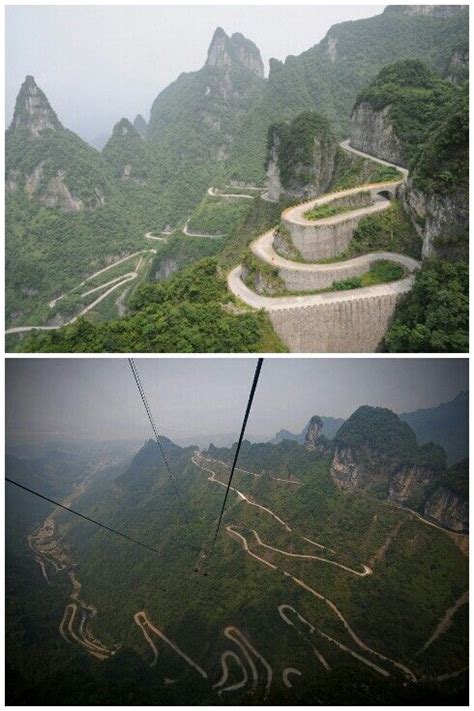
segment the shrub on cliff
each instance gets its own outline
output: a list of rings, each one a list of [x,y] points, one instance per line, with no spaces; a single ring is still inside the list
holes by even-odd
[[[449,262],[437,259],[426,261],[421,271],[416,274],[414,287],[397,308],[392,322],[385,337],[385,348],[391,352],[467,352],[469,348],[469,299],[468,292],[469,286],[468,265],[464,262]]]

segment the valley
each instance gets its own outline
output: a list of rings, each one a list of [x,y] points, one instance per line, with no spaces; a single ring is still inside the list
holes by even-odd
[[[246,445],[235,474],[221,536],[211,555],[208,540],[228,478],[232,449],[183,450],[164,438],[165,453],[191,508],[191,520],[185,523],[174,509],[172,489],[153,442],[147,442],[127,469],[107,485],[100,481],[108,460],[100,461],[62,502],[124,528],[121,510],[130,524],[135,506],[144,524],[152,514],[154,531],[149,539],[161,551],[157,557],[96,531],[57,508],[28,536],[30,565],[38,564],[40,586],[35,594],[67,595],[54,629],[62,644],[101,665],[86,672],[89,684],[133,649],[147,667],[148,682],[161,699],[195,698],[198,703],[270,701],[283,698],[299,704],[316,693],[322,704],[331,701],[333,690],[345,678],[352,695],[405,700],[455,693],[465,673],[467,646],[459,646],[459,616],[467,605],[467,559],[450,539],[451,532],[398,505],[369,496],[339,492],[331,481],[329,455],[286,440],[279,445]],[[431,607],[422,611],[414,582],[425,592],[431,591]],[[109,582],[118,574],[113,593]],[[356,679],[364,679],[364,686],[358,689]],[[228,595],[234,580],[234,596]]]

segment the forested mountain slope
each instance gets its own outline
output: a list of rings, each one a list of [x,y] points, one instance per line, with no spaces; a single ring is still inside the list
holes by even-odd
[[[371,703],[452,703],[465,699],[467,655],[467,606],[462,601],[467,589],[467,560],[458,548],[465,536],[445,532],[407,512],[358,491],[347,493],[335,486],[331,473],[332,449],[309,449],[296,443],[244,445],[215,550],[210,560],[201,556],[209,547],[220,508],[234,448],[203,451],[179,447],[163,437],[163,448],[187,511],[182,512],[155,442],[147,442],[128,468],[107,483],[96,474],[74,507],[151,545],[157,553],[144,550],[63,512],[54,514],[51,543],[58,541],[52,561],[47,557],[41,526],[29,539],[45,569],[50,585],[22,541],[17,539],[16,578],[9,566],[6,584],[15,586],[16,609],[29,612],[7,628],[7,638],[15,653],[9,657],[8,694],[12,703],[54,703],[66,693],[74,703],[290,703]],[[439,621],[457,600],[459,607],[450,626],[440,635],[432,635]],[[33,637],[38,664],[27,665]],[[54,561],[61,561],[62,570],[55,570]],[[43,604],[51,610],[45,619]],[[112,689],[111,679],[121,678]]]
[[[459,6],[449,7],[446,13],[439,13],[436,5],[427,10],[422,6],[388,6],[382,14],[363,20],[342,23],[331,28],[324,39],[317,45],[296,57],[289,56],[284,63],[271,59],[269,76],[264,93],[243,124],[231,156],[231,171],[242,179],[255,180],[260,178],[264,154],[263,144],[269,116],[274,121],[292,118],[302,111],[312,109],[324,114],[330,120],[341,137],[347,136],[351,111],[358,92],[373,79],[384,65],[406,58],[417,58],[444,75],[449,75],[449,65],[454,56],[459,56],[458,47],[468,42],[468,8]]]
[[[48,317],[47,300],[58,295],[107,263],[144,244],[140,223],[143,217],[133,202],[128,203],[126,195],[99,153],[61,125],[45,96],[32,77],[27,77],[18,95],[13,120],[6,134],[6,320],[8,325],[22,325],[41,322]]]

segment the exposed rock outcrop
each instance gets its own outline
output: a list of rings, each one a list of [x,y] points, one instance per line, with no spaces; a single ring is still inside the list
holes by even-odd
[[[356,149],[406,168],[406,158],[402,144],[395,132],[390,116],[391,105],[387,105],[380,111],[375,111],[369,102],[363,101],[355,107],[351,117],[350,137],[351,145]]]
[[[42,204],[50,208],[58,208],[65,212],[77,212],[83,210],[83,205],[82,201],[73,195],[65,183],[65,171],[60,170],[54,177],[50,179],[44,192],[39,199]],[[100,192],[97,196],[97,204],[104,204],[104,199]]]
[[[457,84],[467,79],[469,74],[469,46],[456,48],[451,57],[446,73],[446,79],[456,84]]]
[[[422,254],[423,258],[435,255],[445,258],[457,258],[459,249],[459,238],[464,236],[460,244],[467,243],[467,237],[469,221],[469,204],[465,192],[461,190],[456,191],[448,195],[442,195],[435,193],[427,193],[420,190],[414,185],[413,181],[410,177],[401,191],[403,205],[409,215],[416,230],[423,241]]]
[[[426,502],[424,510],[424,515],[428,518],[432,519],[444,528],[458,532],[469,532],[469,506],[468,502],[453,492],[446,486],[439,486]]]
[[[422,466],[414,464],[406,464],[398,468],[390,479],[388,498],[398,504],[405,505],[414,506],[417,499],[421,501],[425,499],[429,488],[438,477],[438,472],[427,466]]]
[[[272,129],[269,139],[270,143],[266,169],[267,185],[267,195],[268,199],[275,202],[279,200],[284,190],[281,181],[280,172],[278,164],[278,154],[280,143],[280,139],[278,131],[274,128]]]
[[[342,425],[334,440],[334,453],[330,471],[333,482],[340,489],[352,492],[360,490],[370,492],[379,498],[386,499],[398,505],[413,509],[447,529],[458,532],[468,532],[468,462],[462,462],[447,471],[445,454],[441,447],[431,444],[418,447],[414,433],[410,427],[389,410],[365,406],[360,408]]]
[[[206,66],[226,72],[232,68],[233,64],[238,63],[252,74],[263,79],[264,73],[264,68],[260,53],[255,44],[246,38],[240,33],[234,33],[230,38],[222,28],[218,27],[215,31],[208,52]]]
[[[323,421],[320,416],[315,415],[311,417],[306,430],[304,445],[307,450],[322,453],[329,449],[329,442],[322,433],[323,425]]]
[[[288,124],[276,124],[271,126],[268,133],[266,166],[267,184],[267,194],[270,199],[277,200],[284,194],[299,199],[305,199],[318,196],[327,191],[333,180],[336,168],[336,157],[338,153],[338,143],[325,118],[313,112],[305,112],[300,114]]]

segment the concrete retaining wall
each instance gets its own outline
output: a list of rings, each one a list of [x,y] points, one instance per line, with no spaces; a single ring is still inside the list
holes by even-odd
[[[336,257],[347,248],[351,241],[355,229],[360,221],[366,215],[358,215],[343,221],[327,225],[301,225],[282,218],[282,221],[289,231],[294,245],[305,259],[313,261]]]
[[[356,265],[352,264],[338,263],[333,264],[330,269],[322,269],[317,271],[303,270],[298,270],[281,267],[279,269],[279,275],[285,283],[286,287],[289,291],[313,291],[330,287],[335,281],[339,281],[347,279],[351,277],[360,276],[370,270],[371,265],[378,260],[367,258],[367,260],[362,260]]]
[[[336,352],[376,352],[386,332],[398,301],[405,294],[390,294],[382,296],[368,297],[315,306],[293,308],[268,312],[276,331],[291,352],[315,353]]]

